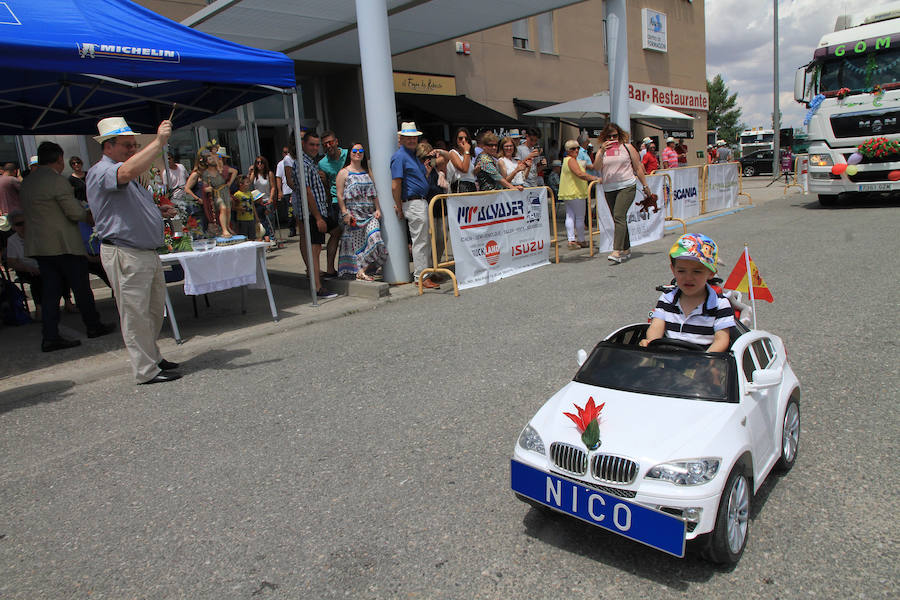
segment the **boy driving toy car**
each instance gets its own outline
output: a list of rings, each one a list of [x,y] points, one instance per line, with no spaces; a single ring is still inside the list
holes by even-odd
[[[711,238],[701,234],[690,233],[681,236],[669,251],[671,269],[675,278],[676,288],[661,295],[652,314],[652,319],[645,338],[640,343],[644,348],[652,341],[663,337],[682,340],[706,347],[707,352],[726,352],[730,343],[729,329],[735,325],[733,308],[727,299],[718,295],[708,282],[717,272],[717,246]]]

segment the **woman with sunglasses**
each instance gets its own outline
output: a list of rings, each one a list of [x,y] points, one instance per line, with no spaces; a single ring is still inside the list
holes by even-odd
[[[87,203],[86,192],[86,188],[85,179],[86,173],[83,168],[83,161],[77,156],[72,156],[69,161],[69,165],[73,172],[69,175],[68,182],[72,185],[74,193],[76,199],[83,204]]]
[[[340,277],[352,277],[364,281],[373,281],[375,272],[386,262],[387,251],[381,235],[380,224],[381,213],[377,203],[377,194],[363,146],[359,143],[353,143],[348,154],[347,165],[338,172],[336,179],[337,201],[344,227],[339,246],[338,273]]]
[[[627,212],[635,200],[637,180],[641,183],[645,196],[650,193],[641,159],[637,151],[629,142],[629,135],[616,124],[610,121],[602,131],[600,137],[601,146],[594,161],[594,168],[600,171],[603,181],[603,191],[615,224],[613,245],[614,251],[607,257],[609,261],[620,264],[631,257],[630,240],[627,224]]]
[[[565,153],[560,174],[559,199],[565,201],[566,215],[565,222],[569,249],[575,249],[586,248],[589,244],[585,240],[585,219],[589,190],[589,184],[594,181],[603,181],[599,177],[586,173],[584,169],[593,165],[583,164],[577,158],[581,147],[576,139],[570,139],[564,145]]]
[[[476,161],[477,170],[476,175],[477,180],[480,191],[495,190],[502,190],[506,188],[513,189],[522,190],[524,187],[514,185],[505,179],[500,171],[497,163],[498,159],[498,136],[492,132],[488,131],[481,136],[481,144],[483,151],[479,155]]]
[[[513,137],[506,136],[501,139],[499,143],[500,153],[498,164],[501,173],[505,179],[514,185],[519,185],[524,186],[525,182],[525,175],[530,169],[532,162],[530,159],[520,161],[517,156],[517,145]]]
[[[253,164],[248,171],[252,189],[262,193],[266,196],[262,202],[262,207],[257,206],[258,218],[266,230],[266,235],[270,240],[275,238],[274,229],[271,224],[270,219],[266,217],[274,207],[277,199],[277,193],[276,178],[273,171],[271,171],[268,161],[265,157],[260,155],[256,157]]]
[[[468,129],[461,127],[456,134],[456,146],[448,152],[447,177],[453,193],[467,193],[476,191],[475,158],[470,135]]]

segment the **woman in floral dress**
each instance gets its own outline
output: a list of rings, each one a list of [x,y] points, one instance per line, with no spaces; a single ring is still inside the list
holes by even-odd
[[[339,171],[336,181],[338,203],[344,228],[340,243],[338,266],[338,272],[341,277],[353,276],[362,281],[373,281],[373,274],[386,260],[387,252],[380,230],[381,213],[377,205],[376,189],[369,170],[364,148],[360,143],[354,143],[351,147],[348,157],[349,164]]]

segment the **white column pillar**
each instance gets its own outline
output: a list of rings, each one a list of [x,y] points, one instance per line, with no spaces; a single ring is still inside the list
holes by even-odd
[[[607,8],[607,37],[609,61],[610,119],[617,124],[626,132],[630,134],[630,113],[628,99],[628,63],[626,0],[607,0],[605,4]]]
[[[402,283],[410,281],[407,239],[404,222],[396,216],[391,188],[390,159],[398,147],[395,97],[394,95],[387,8],[386,0],[356,0],[357,27],[359,38],[361,66],[369,144],[369,159],[376,186],[382,217],[383,235],[389,254],[384,270],[384,280],[389,283]]]

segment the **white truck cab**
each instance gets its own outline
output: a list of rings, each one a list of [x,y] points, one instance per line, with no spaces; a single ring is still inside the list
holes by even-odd
[[[864,156],[861,162],[849,158],[867,141],[883,137],[890,141],[900,141],[900,1],[889,9],[865,16],[858,25],[846,16],[839,17],[835,31],[823,36],[814,52],[813,61],[797,70],[794,89],[795,100],[807,106],[809,150],[809,190],[818,195],[820,204],[827,206],[834,204],[839,198],[850,199],[855,195],[874,193],[900,193],[900,153],[887,152],[879,156]],[[832,172],[834,165],[848,165],[847,169],[838,174]]]

